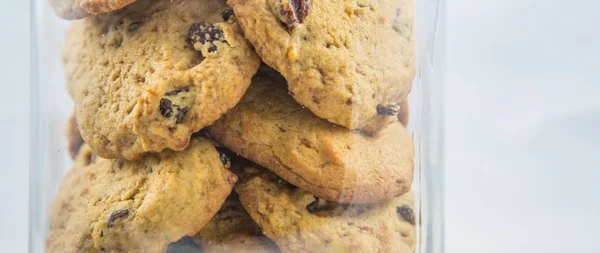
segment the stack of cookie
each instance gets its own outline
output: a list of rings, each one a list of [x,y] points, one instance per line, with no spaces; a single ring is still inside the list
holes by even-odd
[[[62,58],[68,82],[67,88],[77,107],[67,127],[69,149],[74,159],[73,167],[65,177],[52,207],[47,252],[414,252],[416,246],[414,198],[411,188],[415,153],[406,126],[408,119],[408,95],[414,75],[413,0],[228,0],[50,0],[58,15],[66,19],[74,19],[67,34]]]

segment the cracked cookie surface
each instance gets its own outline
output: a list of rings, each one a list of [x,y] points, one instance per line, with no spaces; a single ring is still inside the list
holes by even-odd
[[[241,29],[234,18],[223,19],[221,12],[229,9],[224,0],[146,0],[137,2],[111,14],[92,16],[74,22],[68,32],[63,57],[69,92],[77,106],[76,117],[82,137],[100,157],[113,158],[138,159],[148,152],[159,152],[166,148],[179,151],[187,146],[191,135],[213,122],[237,103],[246,90],[260,63],[259,59],[243,36]]]
[[[332,124],[316,116],[309,110],[298,104],[287,92],[284,82],[267,74],[259,73],[253,80],[252,84],[238,105],[237,105],[207,129],[215,140],[236,153],[257,163],[274,172],[285,180],[325,200],[352,203],[377,203],[389,200],[408,191],[413,181],[414,150],[412,141],[409,137],[406,128],[397,121],[376,135],[369,135]]]
[[[187,235],[194,235],[214,216],[230,193],[237,179],[235,175],[224,168],[218,151],[205,138],[192,139],[189,147],[181,152],[165,151],[158,154],[152,154],[136,162],[119,159],[110,160],[97,157],[86,144],[81,148],[72,168],[65,177],[58,194],[51,207],[50,228],[47,240],[47,252],[164,252],[170,242],[174,242]]]
[[[371,132],[379,131],[395,120],[397,112],[397,101],[405,97],[411,89],[413,79],[415,75],[415,50],[413,28],[414,0],[331,0],[327,1],[305,0],[229,0],[248,40],[253,44],[264,62],[281,73],[289,83],[289,91],[298,102],[313,111],[316,115],[333,123],[353,129],[360,129]]]
[[[416,241],[414,196],[412,191],[384,203],[371,205],[351,204],[344,204],[324,201],[301,189],[294,187],[267,170],[253,166],[244,166],[241,171],[236,171],[239,177],[239,181],[234,190],[239,194],[241,203],[267,236],[274,240],[283,253],[302,252],[321,252],[325,253],[334,252],[358,252],[365,253],[386,252],[411,253],[415,251]]]

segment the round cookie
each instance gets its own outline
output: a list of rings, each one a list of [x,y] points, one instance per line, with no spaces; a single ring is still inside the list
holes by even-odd
[[[101,157],[112,158],[138,159],[148,152],[159,152],[166,148],[179,151],[187,147],[191,134],[212,123],[237,103],[246,90],[260,63],[259,59],[243,36],[234,16],[226,15],[229,10],[224,0],[145,0],[136,2],[125,8],[107,15],[89,16],[82,20],[74,21],[67,35],[63,57],[66,75],[69,82],[68,89],[77,106],[76,118],[83,138]]]
[[[414,153],[413,144],[404,126],[397,121],[376,135],[369,135],[337,126],[315,116],[311,111],[296,103],[285,88],[285,83],[277,82],[278,79],[259,73],[253,80],[252,85],[239,103],[211,126],[207,128],[212,138],[234,152],[259,164],[272,171],[289,182],[325,200],[349,203],[377,203],[389,200],[408,191],[413,181]]]
[[[80,19],[90,14],[101,14],[110,12],[118,10],[136,1],[137,0],[48,0],[50,4],[54,9],[57,15],[62,18],[67,19]]]
[[[251,166],[247,166],[238,174],[240,179],[234,190],[239,194],[241,203],[267,236],[274,240],[283,253],[302,252],[312,252],[331,253],[354,252],[369,253],[381,252],[414,253],[416,244],[415,211],[414,195],[412,191],[384,203],[371,205],[351,204],[344,204],[324,201],[301,189],[294,187],[267,170]]]
[[[399,107],[397,102],[409,93],[415,73],[415,51],[413,25],[414,11],[414,0],[364,0],[358,1],[336,0],[323,1],[299,0],[229,0],[248,40],[255,46],[257,52],[265,63],[280,72],[288,82],[290,94],[301,104],[305,106],[318,116],[345,127],[373,132],[380,130],[395,120]]]
[[[238,177],[223,167],[219,152],[205,139],[199,138],[191,141],[190,146],[182,152],[167,151],[157,154],[148,155],[143,159],[134,162],[118,159],[110,160],[96,157],[91,149],[86,145],[81,148],[72,168],[65,177],[58,194],[51,207],[50,228],[47,244],[47,252],[165,252],[168,244],[188,235],[194,235],[213,217],[230,193]]]
[[[219,211],[203,228],[198,234],[202,247],[204,253],[218,253],[222,252],[237,253],[251,252],[256,253],[279,252],[276,245],[264,235],[258,226],[244,209],[239,200],[237,194],[233,193],[226,201]]]

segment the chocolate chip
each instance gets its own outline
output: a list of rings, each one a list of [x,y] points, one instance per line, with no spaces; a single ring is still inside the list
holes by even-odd
[[[395,104],[382,105],[378,105],[376,109],[377,109],[377,113],[378,115],[382,115],[389,116],[396,115],[400,110],[401,109],[400,104],[395,103]]]
[[[130,24],[128,28],[128,31],[133,31],[139,28],[139,27],[141,23],[142,22],[134,22]]]
[[[187,33],[188,38],[193,45],[199,42],[203,46],[208,45],[208,52],[216,52],[217,48],[214,42],[220,41],[221,42],[226,42],[223,31],[217,28],[212,24],[211,24],[205,22],[193,23],[188,30],[188,35]],[[195,49],[201,52],[201,49],[195,47]]]
[[[311,0],[289,0],[285,3],[279,0],[277,4],[281,4],[280,11],[278,16],[280,20],[289,32],[293,30],[299,24],[303,24],[304,20],[311,10]]]
[[[413,225],[415,224],[415,219],[413,211],[409,206],[403,205],[405,206],[397,207],[397,214],[403,218],[406,221]]]
[[[169,100],[164,98],[160,100],[160,111],[163,116],[168,118],[171,117],[173,110],[172,106],[172,102]]]
[[[219,156],[221,161],[225,167],[225,168],[229,168],[231,164],[231,162],[228,154],[227,154],[229,151],[222,147],[216,147],[217,151],[219,152]]]
[[[316,200],[307,205],[307,207],[306,207],[309,212],[311,212],[311,213],[316,211],[318,206],[319,200],[319,198],[314,196],[315,199]]]
[[[234,13],[232,9],[226,9],[221,12],[221,15],[224,21],[228,21],[230,17],[234,16]]]
[[[108,220],[108,227],[112,227],[113,224],[115,220],[122,218],[125,218],[129,216],[129,210],[125,209],[126,210],[120,210],[113,212],[110,216]]]

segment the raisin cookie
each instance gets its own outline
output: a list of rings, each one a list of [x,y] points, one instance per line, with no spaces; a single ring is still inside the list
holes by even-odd
[[[198,234],[202,247],[204,253],[212,253],[227,252],[236,253],[251,252],[255,253],[270,252],[279,252],[274,242],[267,238],[241,205],[239,200],[237,194],[233,193],[226,201],[219,211]]]
[[[110,12],[118,10],[136,1],[137,0],[48,0],[50,4],[54,9],[57,15],[62,18],[67,19],[79,19],[84,17],[90,14],[101,14]]]
[[[193,139],[188,148],[181,152],[166,151],[158,154],[153,154],[135,162],[118,159],[111,160],[97,157],[86,144],[82,147],[71,171],[66,175],[56,198],[51,207],[50,228],[47,244],[47,252],[164,252],[168,244],[188,235],[194,235],[211,219],[225,201],[237,179],[235,175],[225,168],[220,158],[219,152],[205,138]]]
[[[399,107],[397,102],[409,93],[415,73],[415,51],[413,30],[414,0],[330,0],[326,1],[296,0],[229,0],[248,40],[253,44],[264,62],[281,73],[289,83],[289,90],[293,97],[320,117],[328,120],[333,123],[353,129],[360,129],[372,132],[380,130],[395,120]]]
[[[356,252],[365,253],[385,252],[410,253],[414,252],[416,243],[414,205],[414,194],[410,192],[384,203],[371,205],[353,204],[344,204],[325,201],[311,194],[284,181],[271,172],[254,166],[245,166],[239,174],[240,180],[234,190],[239,194],[241,203],[267,236],[274,240],[283,253],[300,252]]]
[[[289,182],[312,193],[316,196],[331,201],[350,203],[377,203],[391,199],[408,191],[412,183],[413,175],[414,153],[413,144],[404,126],[397,121],[376,135],[369,135],[337,126],[319,118],[299,104],[288,94],[284,83],[278,82],[278,79],[259,73],[253,80],[252,84],[238,105],[237,105],[207,129],[212,138],[227,148],[271,170]]]
[[[224,0],[143,0],[108,15],[90,16],[74,22],[68,32],[63,55],[69,91],[77,106],[76,118],[83,138],[99,156],[106,158],[124,158],[128,160],[140,159],[145,152],[159,152],[166,148],[178,151],[182,150],[188,145],[191,134],[212,123],[237,103],[246,90],[261,61],[243,36],[242,31]]]

